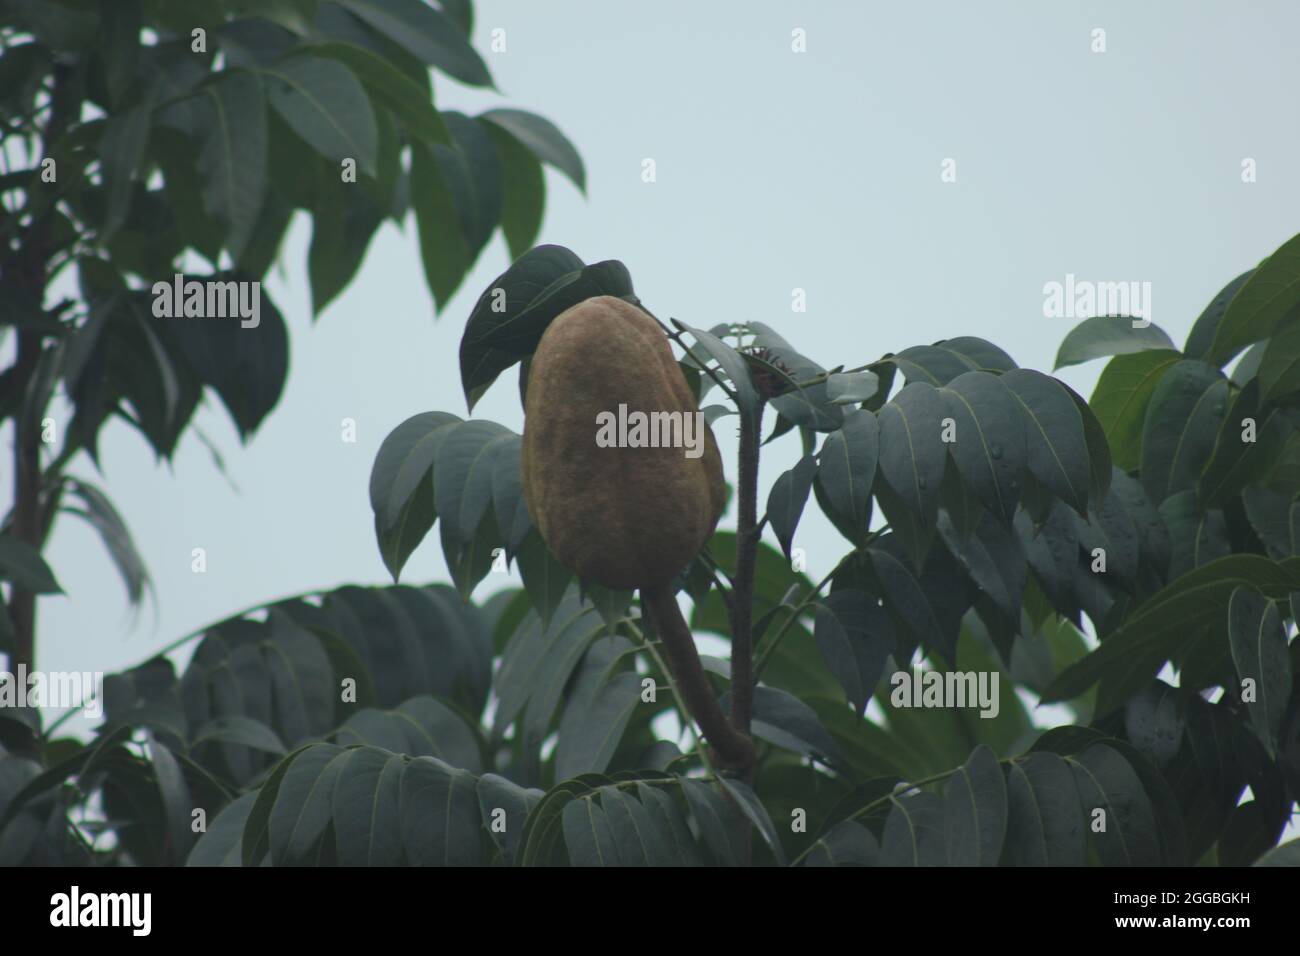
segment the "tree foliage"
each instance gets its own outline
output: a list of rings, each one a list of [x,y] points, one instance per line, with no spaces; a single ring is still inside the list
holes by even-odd
[[[277,259],[288,228],[301,219],[312,227],[306,267],[316,316],[352,282],[379,227],[415,221],[427,283],[439,308],[446,305],[498,227],[516,255],[535,242],[546,200],[542,164],[551,164],[584,189],[584,164],[553,123],[524,109],[496,108],[473,117],[435,105],[432,71],[473,87],[492,87],[488,66],[470,42],[474,11],[469,0],[58,0],[0,0],[0,338],[14,343],[12,364],[0,374],[0,421],[13,421],[17,486],[0,538],[12,616],[0,605],[0,650],[30,665],[35,645],[35,595],[58,589],[39,555],[59,513],[78,515],[100,532],[135,604],[149,582],[124,521],[103,491],[68,470],[88,459],[97,466],[101,429],[114,419],[138,429],[160,459],[171,459],[204,400],[220,400],[243,442],[250,439],[280,399],[289,365],[288,321],[262,287],[258,323],[194,317],[158,321],[156,284],[187,280],[260,283]],[[48,415],[59,398],[72,409],[69,422]]]
[[[1272,852],[1300,795],[1300,689],[1294,632],[1300,601],[1296,408],[1300,277],[1293,240],[1221,295],[1197,322],[1184,349],[1127,316],[1087,320],[1066,338],[1058,364],[1109,358],[1090,401],[1050,375],[1021,368],[996,344],[967,336],[909,348],[854,369],[818,366],[766,325],[666,326],[698,395],[758,430],[768,403],[776,412],[771,436],[797,432],[803,450],[774,481],[754,558],[752,631],[757,653],[752,732],[761,745],[752,778],[715,771],[707,749],[672,732],[673,719],[692,729],[632,595],[583,585],[548,555],[520,496],[518,435],[496,423],[425,411],[397,426],[378,452],[369,489],[380,554],[393,577],[435,525],[455,586],[348,588],[289,601],[212,626],[181,675],[162,657],[111,679],[105,727],[86,747],[54,736],[31,717],[0,719],[7,741],[25,740],[38,756],[0,763],[0,859],[224,864],[781,865],[1159,865],[1276,863],[1294,857],[1294,844]],[[627,269],[613,261],[588,266],[567,250],[543,245],[522,255],[478,300],[461,341],[462,383],[470,405],[503,372],[526,361],[548,323],[576,300],[603,293],[638,302]],[[680,578],[694,632],[731,636],[742,539],[721,530]],[[999,676],[996,715],[965,707],[915,707],[896,697],[894,675],[910,670]],[[791,560],[802,513],[813,501],[845,539],[847,551],[829,575],[814,583]],[[473,604],[474,588],[502,562],[517,562],[524,584]],[[1020,694],[1063,705],[1076,719],[1048,730],[1036,726]],[[729,660],[704,658],[717,694],[731,695]],[[204,807],[211,825],[196,839],[189,808]]]

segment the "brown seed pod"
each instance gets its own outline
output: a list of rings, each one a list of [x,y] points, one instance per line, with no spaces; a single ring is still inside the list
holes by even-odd
[[[659,326],[642,310],[616,297],[591,297],[565,311],[550,324],[532,357],[527,388],[522,468],[523,491],[533,520],[552,553],[583,580],[616,589],[651,588],[666,584],[687,565],[709,539],[726,502],[721,458],[712,431],[700,415],[698,405]],[[611,421],[636,423],[636,412],[645,414],[649,433],[679,441],[678,447],[601,447],[596,438]],[[701,454],[690,458],[681,443],[693,438]],[[664,424],[682,426],[665,434]],[[634,425],[623,437],[635,437]]]

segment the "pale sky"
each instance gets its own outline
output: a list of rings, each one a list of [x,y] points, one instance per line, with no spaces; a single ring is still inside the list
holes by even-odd
[[[1044,318],[1044,284],[1066,279],[1151,282],[1153,318],[1180,346],[1196,316],[1222,285],[1300,230],[1300,134],[1293,93],[1300,88],[1300,6],[1292,2],[821,2],[814,5],[767,0],[637,3],[596,0],[480,0],[474,37],[504,97],[435,80],[438,106],[474,112],[506,103],[546,114],[572,138],[588,166],[588,197],[548,170],[548,209],[540,240],[569,246],[587,261],[621,258],[650,309],[696,326],[749,319],[766,322],[823,365],[856,365],[908,346],[968,333],[991,339],[1025,366],[1049,371],[1058,345],[1075,320]],[[366,485],[375,453],[388,431],[416,412],[442,410],[465,416],[456,352],[470,306],[508,262],[503,239],[494,239],[450,306],[435,320],[413,229],[384,228],[351,288],[312,326],[305,263],[308,230],[299,221],[269,289],[292,329],[291,371],[281,403],[245,449],[215,397],[195,419],[225,457],[229,480],[217,472],[205,445],[191,431],[168,469],[129,426],[113,423],[101,436],[103,476],[82,459],[72,471],[106,486],[128,523],[154,579],[159,605],[133,619],[121,584],[94,532],[74,518],[61,518],[46,555],[68,594],[40,601],[38,663],[45,670],[116,671],[142,661],[174,638],[245,608],[307,590],[388,582],[375,542]],[[848,546],[810,504],[796,538],[816,579],[833,566]],[[514,371],[488,393],[475,414],[522,430]],[[448,579],[435,532],[411,557],[402,580],[417,583]],[[797,437],[767,447],[759,498],[797,455]],[[1095,361],[1060,375],[1087,396],[1103,364]],[[723,419],[716,431],[733,481],[735,431]],[[494,28],[505,29],[506,52],[486,53]],[[206,549],[207,573],[191,573],[191,551]],[[509,582],[491,574],[475,594],[481,598]],[[357,421],[356,444],[340,439],[344,418]],[[806,290],[807,313],[790,311],[795,288]],[[791,51],[793,30],[806,30],[806,53]],[[1242,161],[1256,162],[1257,182],[1242,183]],[[957,182],[940,181],[946,159],[956,160]],[[657,182],[641,181],[646,158],[656,161]],[[1092,52],[1094,29],[1105,30],[1105,53]]]

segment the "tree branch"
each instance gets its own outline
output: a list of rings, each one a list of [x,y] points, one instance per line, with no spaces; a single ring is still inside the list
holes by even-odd
[[[751,723],[755,680],[754,673],[752,621],[754,584],[758,538],[757,513],[757,484],[759,465],[759,448],[763,403],[761,399],[751,421],[741,418],[739,451],[737,555],[736,572],[733,582],[732,687],[732,723],[740,733],[748,734]]]
[[[744,770],[752,767],[755,754],[753,744],[747,734],[739,733],[728,720],[705,674],[689,628],[682,614],[670,585],[641,589],[642,610],[653,627],[664,649],[666,661],[677,695],[701,730],[716,757],[716,762],[729,769]]]

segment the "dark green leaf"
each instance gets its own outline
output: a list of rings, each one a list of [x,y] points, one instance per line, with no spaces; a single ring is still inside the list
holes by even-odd
[[[149,574],[121,515],[101,490],[78,479],[69,479],[68,494],[81,499],[83,510],[77,512],[99,535],[126,587],[126,597],[134,606],[139,603],[149,582]]]
[[[879,410],[879,474],[924,527],[931,526],[938,504],[947,455],[941,437],[947,410],[941,393],[929,383],[917,382],[906,386]]]
[[[875,414],[853,409],[847,411],[842,428],[828,435],[819,454],[819,463],[816,478],[820,502],[837,529],[854,544],[860,544],[867,531],[870,518],[871,493],[878,457],[878,425]]]
[[[880,847],[872,833],[865,827],[852,821],[841,821],[824,836],[818,839],[805,858],[803,865],[808,867],[819,866],[848,866],[867,867],[880,865]]]
[[[487,66],[470,44],[465,32],[442,12],[418,0],[337,0],[342,6],[424,63],[437,68],[457,79],[472,86],[491,86],[492,82]]]
[[[1142,432],[1141,475],[1143,486],[1154,501],[1159,502],[1179,491],[1195,487],[1202,469],[1209,458],[1226,409],[1229,393],[1229,383],[1216,368],[1198,360],[1185,360],[1174,365],[1155,388],[1147,408]]]
[[[500,373],[531,354],[551,321],[571,306],[593,296],[608,295],[627,298],[633,295],[630,275],[621,263],[611,260],[584,267],[580,259],[566,248],[542,245],[527,252],[482,293],[472,312],[461,341],[460,360],[462,384],[471,408]]]
[[[1300,303],[1300,234],[1286,242],[1260,264],[1231,299],[1215,333],[1206,360],[1217,363],[1225,362],[1245,346],[1270,336],[1280,319]]]
[[[0,578],[9,581],[17,588],[34,593],[63,593],[49,566],[35,548],[11,534],[2,534],[0,538]]]
[[[1081,412],[1088,410],[1078,408],[1063,386],[1053,378],[1031,370],[1017,369],[1002,374],[1001,381],[1020,403],[1025,417],[1028,470],[1042,485],[1081,514],[1087,511],[1092,471],[1091,460]]]
[[[881,863],[887,866],[903,866],[912,867],[945,865],[946,857],[944,842],[945,818],[944,801],[937,795],[924,790],[905,795],[896,795],[890,798],[891,809],[885,823],[881,841]]]
[[[1002,769],[994,752],[984,745],[973,750],[969,759],[950,778],[944,794],[944,830],[948,864],[958,866],[997,866],[1007,828],[1008,812],[1007,788]]]
[[[974,370],[956,377],[940,390],[954,424],[954,440],[948,443],[948,451],[965,485],[979,501],[1004,523],[1010,523],[1015,510],[1027,461],[1026,428],[1020,404],[995,374]]]
[[[861,590],[837,590],[815,606],[815,639],[827,666],[843,688],[848,699],[860,716],[880,677],[887,659],[895,647],[893,628],[884,609]]]
[[[576,149],[554,124],[545,118],[529,112],[516,109],[498,108],[482,113],[480,118],[508,132],[518,141],[529,148],[539,160],[556,168],[569,178],[579,189],[585,191],[586,184],[583,163]]]
[[[350,70],[337,61],[308,54],[297,54],[261,70],[269,102],[278,115],[313,149],[336,164],[346,159],[354,159],[359,169],[373,177],[376,173],[378,153],[378,131],[372,105],[364,89]]]
[[[239,70],[228,70],[218,74],[217,80],[200,87],[209,123],[201,132],[197,168],[203,180],[203,200],[207,215],[225,227],[225,245],[233,259],[238,261],[253,234],[267,189],[269,172],[269,141],[265,102],[262,85],[255,73]]]
[[[1055,753],[1030,753],[1013,761],[1008,772],[1008,805],[1007,860],[1012,866],[1081,866],[1084,862],[1085,831],[1083,807],[1069,766]]]
[[[1279,731],[1291,691],[1291,665],[1286,632],[1275,604],[1248,586],[1238,586],[1230,595],[1228,617],[1228,636],[1232,657],[1240,684],[1229,693],[1244,700],[1256,733],[1270,757],[1276,755]],[[1247,695],[1245,681],[1251,681],[1251,693]]]
[[[501,225],[512,259],[518,259],[533,246],[541,228],[546,196],[545,180],[541,165],[537,158],[511,134],[493,124],[488,127],[499,152],[502,175],[502,202]]]
[[[1127,316],[1096,316],[1084,320],[1067,334],[1058,351],[1053,370],[1103,357],[1156,349],[1173,350],[1175,346],[1166,333],[1154,324],[1136,325],[1133,319]]]
[[[767,504],[767,517],[785,554],[789,557],[794,534],[807,501],[817,467],[816,460],[810,456],[803,456],[795,466],[778,477],[771,489]]]
[[[1182,355],[1176,351],[1153,350],[1114,357],[1105,367],[1089,402],[1104,431],[1115,466],[1126,472],[1137,471],[1143,452],[1142,435],[1149,402],[1157,386],[1167,372],[1182,360]]]

